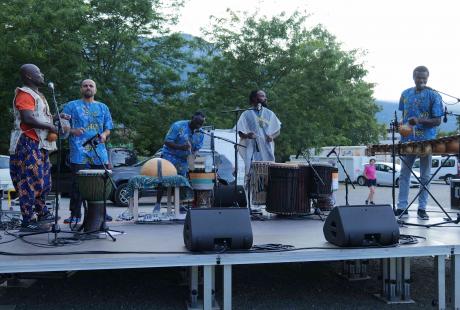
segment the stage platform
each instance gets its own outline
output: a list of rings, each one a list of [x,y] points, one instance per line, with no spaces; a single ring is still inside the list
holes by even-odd
[[[278,244],[294,246],[296,250],[291,251],[220,253],[192,253],[187,251],[183,243],[183,222],[145,224],[136,224],[132,222],[113,222],[108,224],[111,229],[124,231],[124,234],[115,235],[116,243],[107,237],[93,240],[85,240],[73,245],[49,247],[42,247],[54,238],[54,233],[27,237],[26,241],[43,245],[33,245],[18,239],[9,243],[14,237],[3,234],[0,247],[0,273],[14,273],[139,268],[175,267],[179,266],[190,267],[194,279],[199,267],[203,267],[204,283],[204,309],[211,309],[213,301],[214,271],[216,266],[223,266],[224,309],[231,309],[231,266],[241,264],[255,264],[326,261],[382,259],[382,264],[388,267],[389,282],[382,288],[392,290],[399,280],[404,285],[410,285],[410,257],[433,256],[437,257],[433,272],[434,277],[438,277],[437,293],[439,300],[439,308],[444,309],[446,305],[445,260],[449,256],[454,271],[452,287],[452,303],[455,309],[460,306],[459,269],[460,241],[459,226],[454,224],[448,225],[453,227],[436,227],[430,228],[407,226],[400,229],[401,234],[421,236],[416,244],[391,247],[350,249],[337,247],[328,243],[325,239],[322,231],[323,223],[317,216],[290,219],[271,216],[262,221],[258,220],[252,221],[254,245]],[[436,223],[442,220],[442,213],[431,213],[430,223]],[[416,211],[411,211],[408,221],[416,223],[427,223],[416,218]],[[400,296],[396,292],[396,299],[410,302],[410,296]],[[73,235],[61,233],[57,237],[69,237]],[[197,286],[196,278],[195,283],[191,283],[191,289]],[[68,228],[62,223],[61,230]]]

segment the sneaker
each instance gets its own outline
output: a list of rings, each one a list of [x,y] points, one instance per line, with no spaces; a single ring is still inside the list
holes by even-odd
[[[429,217],[425,210],[421,209],[418,209],[417,214],[418,218],[424,220],[429,220]]]
[[[22,224],[20,230],[19,228],[19,232],[38,232],[45,231],[41,226],[36,223],[29,223],[27,224]]]
[[[108,222],[111,222],[113,219],[110,215],[106,214],[105,220]]]
[[[371,205],[375,205],[375,204],[372,200],[370,203]]]
[[[46,213],[42,215],[39,215],[37,219],[38,222],[53,222],[55,219],[54,215],[49,212]]]
[[[404,217],[408,216],[408,210],[401,209],[397,208],[399,209],[396,209],[395,214],[395,216],[399,217],[402,213],[402,217]]]
[[[75,224],[79,223],[81,219],[78,217],[71,216],[71,217],[64,219],[64,224]]]
[[[365,200],[365,205],[368,205],[368,200]]]

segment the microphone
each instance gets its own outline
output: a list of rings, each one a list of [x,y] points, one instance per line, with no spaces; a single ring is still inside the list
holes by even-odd
[[[49,82],[48,84],[48,88],[49,88],[54,91],[54,83],[53,82]]]
[[[448,112],[447,111],[447,107],[444,108],[444,113],[443,122],[446,123],[447,121],[447,116]]]
[[[336,154],[335,150],[337,147],[336,145],[327,155],[326,157],[330,157],[332,154]]]
[[[83,146],[87,146],[89,144],[93,145],[91,144],[97,145],[98,143],[97,138],[98,140],[100,136],[101,135],[97,134],[95,135],[83,143]]]

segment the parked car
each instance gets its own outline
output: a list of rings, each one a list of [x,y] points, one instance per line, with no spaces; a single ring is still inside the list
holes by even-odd
[[[393,182],[393,164],[389,162],[375,162],[376,170],[377,185],[387,185],[392,186]],[[397,164],[395,166],[396,170],[395,179],[395,186],[399,187],[399,180],[401,168],[401,165]],[[366,180],[364,175],[360,175],[357,179],[358,184],[362,186],[366,185]],[[411,186],[417,186],[420,184],[412,174],[410,180]],[[415,171],[416,177],[420,177],[419,173]],[[362,170],[364,172],[364,166]]]
[[[66,195],[70,194],[72,187],[72,172],[70,166],[70,155],[68,149],[63,149],[61,157],[59,190],[61,194]],[[109,148],[109,158],[112,165],[112,171],[120,167],[132,165],[137,162],[137,156],[134,151],[126,148]],[[56,191],[58,181],[57,174],[57,160],[58,152],[55,152],[50,155],[50,160],[52,165],[51,169],[52,181],[52,191]]]
[[[0,155],[0,190],[6,191],[6,190],[15,188],[14,187],[10,176],[9,161],[9,156],[4,155]]]
[[[450,184],[452,179],[458,176],[460,168],[457,156],[452,156],[448,159],[444,156],[432,156],[432,162],[430,174],[432,176],[435,172],[436,174],[434,179],[441,180],[445,181],[446,184]],[[420,169],[420,160],[416,159],[413,166],[414,170],[419,171]],[[437,173],[436,172],[441,165],[442,163],[442,166]]]

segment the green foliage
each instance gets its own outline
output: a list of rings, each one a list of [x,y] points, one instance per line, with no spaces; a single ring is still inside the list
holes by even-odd
[[[283,160],[301,148],[338,144],[349,145],[376,142],[380,130],[374,117],[378,109],[372,97],[372,85],[363,80],[367,73],[362,64],[358,63],[358,51],[343,51],[340,45],[333,36],[320,26],[307,30],[304,26],[306,17],[297,12],[290,16],[282,14],[269,19],[255,15],[245,15],[241,17],[229,10],[229,18],[214,19],[213,28],[205,33],[211,45],[200,45],[206,49],[208,57],[202,61],[194,81],[196,103],[212,113],[209,121],[218,127],[230,127],[234,125],[233,119],[218,112],[236,106],[247,106],[249,92],[254,89],[265,89],[272,103],[268,105],[278,116],[283,123],[281,136],[277,140],[277,158]]]
[[[58,102],[62,104],[70,100],[80,97],[79,86],[82,79],[91,78],[96,81],[98,90],[97,99],[107,104],[111,111],[113,119],[121,127],[112,134],[113,143],[125,143],[137,138],[137,123],[150,121],[150,125],[154,126],[154,114],[141,114],[139,108],[153,96],[165,102],[183,89],[175,63],[167,60],[171,58],[186,59],[180,56],[179,48],[183,45],[179,36],[166,36],[169,24],[175,21],[174,8],[182,4],[181,0],[166,1],[148,0],[121,1],[115,0],[20,0],[0,0],[0,34],[2,59],[0,63],[0,104],[3,111],[9,111],[0,115],[0,130],[5,134],[0,137],[0,152],[5,153],[8,147],[9,134],[12,124],[12,109],[13,91],[15,87],[21,85],[18,70],[23,63],[34,63],[40,67],[47,80],[55,82]],[[43,90],[49,101],[51,97],[47,89]],[[150,145],[149,154],[158,147]],[[168,15],[168,10],[174,13]]]

